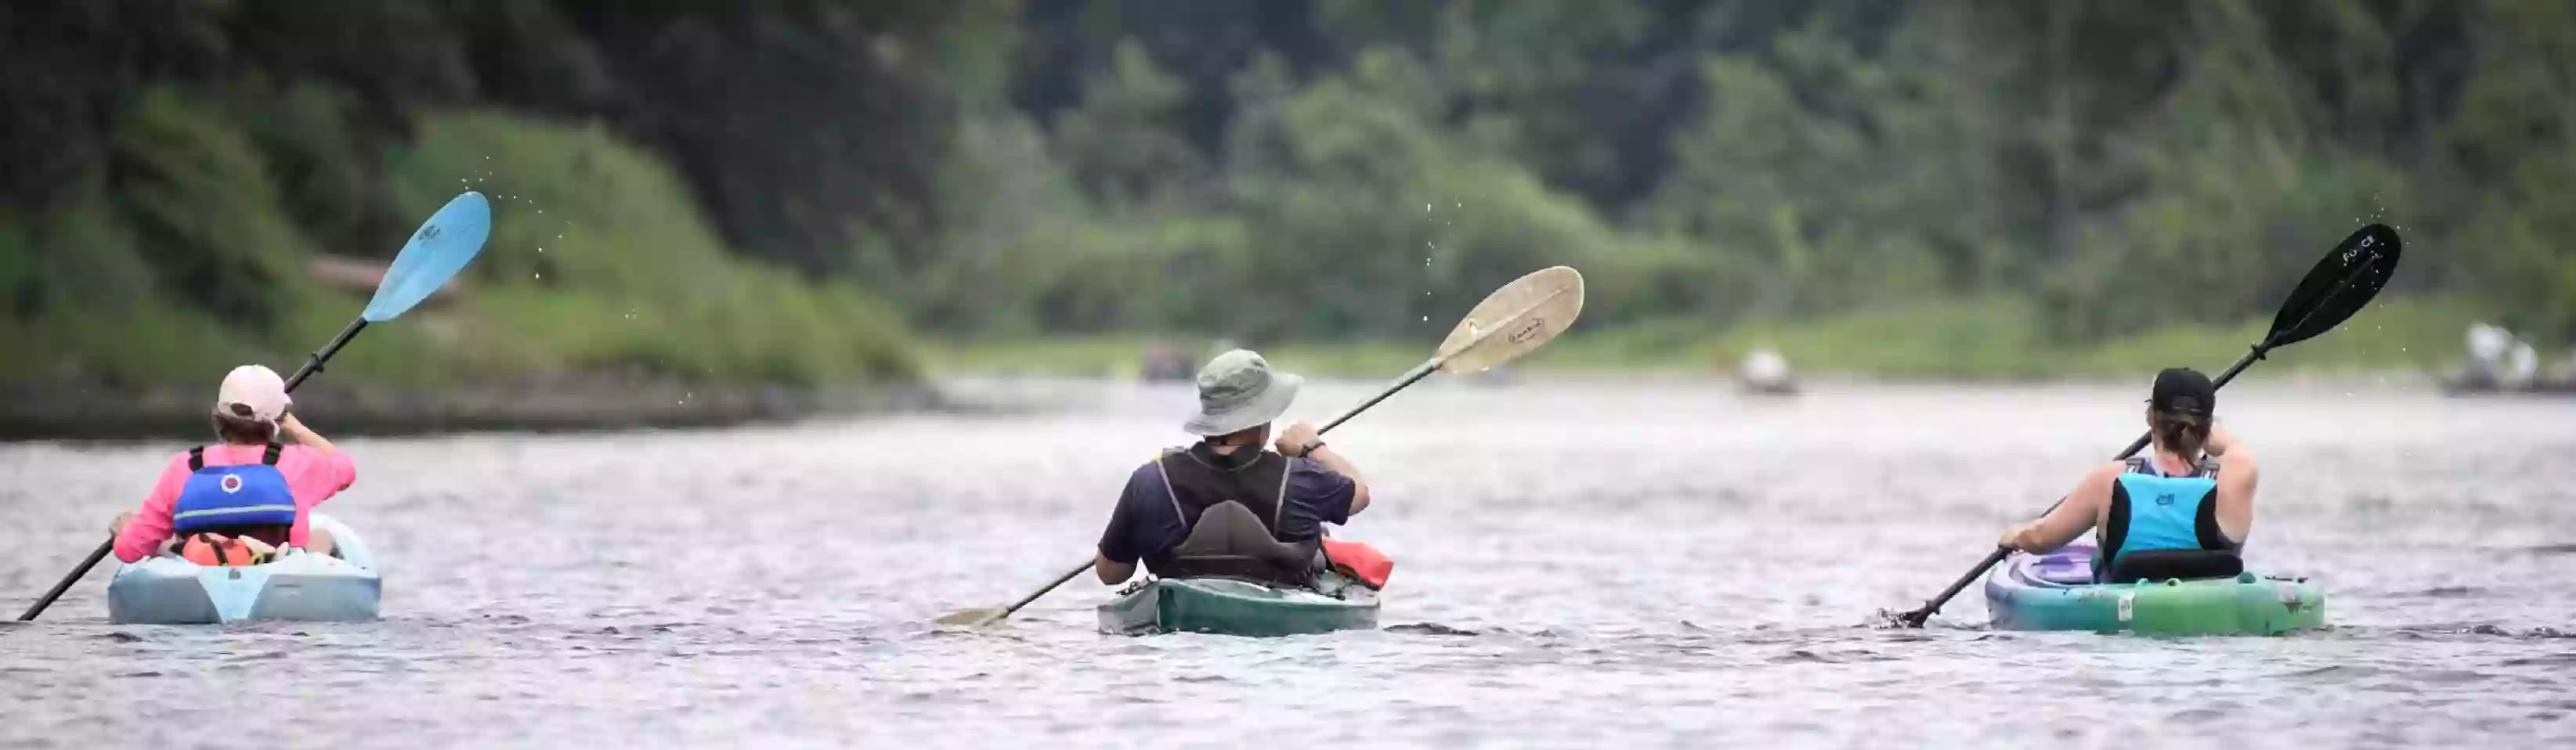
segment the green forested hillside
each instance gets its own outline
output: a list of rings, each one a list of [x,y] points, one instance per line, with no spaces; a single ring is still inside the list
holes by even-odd
[[[188,383],[237,358],[285,362],[343,323],[363,293],[321,283],[309,269],[322,254],[384,259],[429,209],[466,187],[495,196],[500,230],[455,296],[351,355],[346,377],[408,386],[561,372],[632,371],[685,381],[820,384],[907,378],[919,365],[912,341],[1221,336],[1268,345],[1427,339],[1491,286],[1540,265],[1575,264],[1590,276],[1592,346],[1567,356],[1702,357],[1705,346],[1777,339],[1857,369],[1970,375],[2131,366],[2107,341],[2196,353],[2253,318],[2327,246],[2363,220],[2399,225],[2411,244],[2393,299],[2409,333],[2341,355],[2358,364],[2435,360],[2467,316],[2489,316],[2548,342],[2576,335],[2576,254],[2553,198],[2576,178],[2576,9],[2546,0],[2004,0],[1999,2],[1570,0],[1087,0],[623,2],[564,0],[309,3],[280,0],[106,0],[0,8],[0,164],[0,380]]]

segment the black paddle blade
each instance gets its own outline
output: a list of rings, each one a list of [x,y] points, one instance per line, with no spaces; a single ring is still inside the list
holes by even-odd
[[[2290,295],[2276,317],[2265,342],[2267,347],[2278,347],[2302,341],[2335,328],[2367,305],[2394,274],[2402,251],[2402,242],[2396,230],[2381,224],[2371,224],[2350,235],[2312,269]]]

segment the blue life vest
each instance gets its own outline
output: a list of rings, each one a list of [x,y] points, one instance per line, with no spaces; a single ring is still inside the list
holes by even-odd
[[[275,468],[283,451],[281,445],[269,444],[260,464],[209,467],[204,464],[204,447],[190,450],[189,463],[192,473],[181,490],[173,509],[172,525],[175,533],[182,535],[209,530],[219,531],[244,526],[291,526],[296,520],[296,505],[285,477]]]
[[[2150,458],[2131,458],[2115,482],[2095,570],[2102,573],[2114,569],[2131,553],[2164,550],[2202,550],[2232,552],[2239,547],[2218,528],[2215,513],[2216,462],[2205,460],[2187,476],[2166,476]]]

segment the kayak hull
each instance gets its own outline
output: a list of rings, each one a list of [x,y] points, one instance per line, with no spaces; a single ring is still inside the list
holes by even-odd
[[[377,619],[380,609],[381,579],[366,543],[347,527],[317,512],[310,520],[312,528],[330,532],[337,546],[332,556],[295,552],[267,564],[236,567],[204,567],[176,557],[158,556],[120,566],[108,587],[109,620],[121,624],[208,624],[266,620],[301,621],[360,621]]]
[[[1987,577],[1985,591],[1993,627],[2000,630],[2125,632],[2154,635],[2275,635],[2325,626],[2326,595],[2321,587],[2303,578],[2264,577],[2249,573],[2228,579],[2145,581],[2129,584],[2089,584],[2094,546],[2072,545],[2049,555],[2014,554]]]
[[[1097,609],[1102,633],[1125,635],[1189,632],[1258,637],[1271,637],[1376,628],[1379,605],[1376,591],[1331,580],[1324,588],[1334,594],[1220,578],[1189,579],[1155,579],[1141,584]]]

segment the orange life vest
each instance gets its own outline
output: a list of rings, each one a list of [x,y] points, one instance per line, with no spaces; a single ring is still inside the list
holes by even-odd
[[[274,549],[263,553],[242,537],[219,537],[219,535],[201,533],[188,536],[182,548],[182,557],[197,565],[211,567],[236,567],[263,564],[273,557]]]

